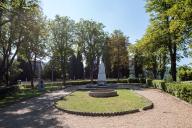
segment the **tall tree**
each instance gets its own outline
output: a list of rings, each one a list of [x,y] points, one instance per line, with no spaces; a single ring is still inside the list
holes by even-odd
[[[127,42],[128,44],[127,39],[127,37],[119,30],[114,30],[110,37],[109,41],[108,45],[107,43],[109,49],[108,53],[109,51],[109,56],[111,56],[111,68],[113,76],[114,77],[118,78],[119,81],[119,78],[125,76],[127,77],[128,75],[128,59]]]
[[[9,71],[14,61],[14,60],[18,53],[21,47],[25,37],[23,32],[26,26],[24,25],[26,20],[24,16],[22,15],[27,11],[33,11],[36,6],[38,6],[38,1],[34,0],[23,0],[5,1],[4,0],[0,2],[0,56],[2,56],[2,62],[0,66],[0,81],[5,80],[6,78],[6,82],[8,86],[9,76]]]
[[[176,64],[178,56],[178,50],[183,49],[181,50],[185,50],[186,44],[190,43],[189,42],[188,33],[186,37],[186,31],[187,33],[191,32],[189,25],[191,22],[189,19],[192,13],[192,11],[190,11],[191,4],[192,3],[187,0],[181,0],[177,1],[169,0],[160,0],[162,1],[156,0],[147,0],[146,6],[147,12],[151,13],[151,20],[156,22],[157,24],[158,22],[158,30],[160,30],[162,34],[163,32],[164,42],[161,44],[168,49],[171,63],[171,74],[174,81],[176,81]]]
[[[166,68],[167,60],[167,48],[162,45],[163,42],[164,44],[164,37],[156,26],[155,27],[156,23],[155,25],[154,23],[149,26],[148,27],[145,34],[144,35],[142,39],[137,42],[137,46],[144,59],[143,64],[144,64],[144,68],[148,71],[153,73],[153,78],[155,78],[155,80],[158,76],[159,74],[161,77],[161,79],[163,79]]]
[[[94,21],[90,20],[83,20],[83,19],[76,25],[78,26],[77,33],[77,37],[78,41],[81,45],[83,50],[83,54],[86,61],[86,65],[87,69],[89,69],[90,78],[93,83],[93,78],[94,74],[95,64],[98,66],[101,54],[102,54],[104,41],[105,40],[105,36],[104,29],[103,31],[104,26],[102,23],[98,23]]]
[[[34,84],[33,80],[35,75],[35,73],[37,70],[37,68],[39,72],[39,74],[41,69],[38,69],[39,68],[41,67],[41,61],[46,55],[46,44],[47,30],[45,20],[40,9],[40,8],[37,7],[33,12],[26,12],[25,15],[26,19],[24,24],[26,27],[23,31],[25,36],[23,45],[22,46],[20,52],[19,50],[20,56],[21,56],[26,59],[30,67],[30,73],[31,87],[34,88]],[[39,78],[42,76],[38,76]]]
[[[64,17],[56,16],[54,20],[50,22],[51,40],[51,44],[50,44],[52,52],[52,55],[53,59],[60,62],[60,66],[62,71],[63,85],[65,85],[66,79],[67,68],[67,64],[70,54],[73,52],[72,47],[74,42],[75,26],[75,22],[68,17]]]

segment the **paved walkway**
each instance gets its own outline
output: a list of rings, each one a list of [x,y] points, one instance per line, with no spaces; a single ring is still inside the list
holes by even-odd
[[[65,113],[58,110],[53,107],[54,100],[58,99],[65,95],[69,94],[71,90],[67,90],[57,91],[43,95],[43,96],[35,98],[22,102],[21,102],[0,110],[0,128],[60,128],[192,128],[192,105],[188,104],[169,95],[170,94],[163,93],[157,90],[149,89],[144,90],[136,90],[136,92],[142,95],[151,100],[154,104],[154,109],[133,114],[123,115],[125,116],[107,117],[92,117],[78,116]]]

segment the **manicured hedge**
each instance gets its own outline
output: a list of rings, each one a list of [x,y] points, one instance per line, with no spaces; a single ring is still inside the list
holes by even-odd
[[[188,83],[179,83],[175,82],[169,83],[165,83],[165,81],[161,80],[152,80],[152,85],[155,89],[156,88],[160,89],[175,96],[190,103],[192,103],[192,84]]]
[[[156,88],[166,91],[166,87],[165,82],[164,80],[152,80],[152,84],[154,88]]]
[[[13,93],[18,90],[18,86],[16,85],[12,85],[10,86],[0,86],[0,96],[3,96],[7,94]]]
[[[145,84],[146,83],[146,79],[144,78],[128,78],[128,83],[141,83]]]
[[[139,78],[140,83],[146,84],[144,83],[146,83],[146,79],[144,78]]]
[[[79,80],[75,81],[68,81],[67,80],[66,85],[82,85],[91,83],[91,81],[89,80]],[[93,82],[94,83],[96,83],[95,79]]]
[[[139,79],[137,78],[128,78],[128,83],[140,83]]]
[[[146,79],[146,83],[147,87],[152,87],[152,79]]]
[[[166,92],[167,92],[175,96],[188,102],[192,103],[192,84],[182,83],[166,83]]]
[[[119,81],[115,79],[111,79],[113,80],[107,80],[107,83],[127,83],[127,79],[119,79]]]
[[[68,81],[67,80],[66,85],[83,85],[91,83],[91,81],[89,80],[81,80],[77,81]],[[127,83],[127,79],[118,79],[120,80],[114,79],[111,79],[107,80],[107,83]],[[97,80],[94,80],[93,83],[96,84],[97,82]]]

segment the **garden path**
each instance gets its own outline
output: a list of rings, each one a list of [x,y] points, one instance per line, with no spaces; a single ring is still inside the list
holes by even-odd
[[[68,94],[77,88],[72,88],[74,89],[56,91],[51,93],[47,93],[39,97],[34,98],[21,102],[19,102],[8,107],[0,109],[0,128],[60,128],[134,128],[192,128],[192,105],[178,99],[170,95],[155,89],[136,90],[136,92],[142,95],[151,100],[154,104],[154,108],[150,110],[138,112],[139,113],[125,115],[121,116],[111,117],[93,117],[79,116],[68,114],[58,110],[53,107],[54,101]]]

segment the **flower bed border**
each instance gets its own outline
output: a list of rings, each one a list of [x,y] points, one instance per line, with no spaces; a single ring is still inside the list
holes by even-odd
[[[153,108],[154,106],[152,102],[152,101],[149,100],[149,99],[145,98],[150,101],[150,103],[149,105],[142,107],[144,108],[139,109],[135,109],[126,111],[114,112],[86,112],[74,111],[61,108],[56,105],[56,103],[58,100],[54,102],[54,107],[59,110],[63,112],[76,115],[83,116],[90,116],[95,117],[100,116],[107,117],[114,116],[118,116],[127,114],[131,114],[136,113],[141,111],[145,111]],[[62,98],[58,99],[61,100],[64,98],[62,96]],[[64,97],[65,97],[71,94],[71,93],[65,96]]]

